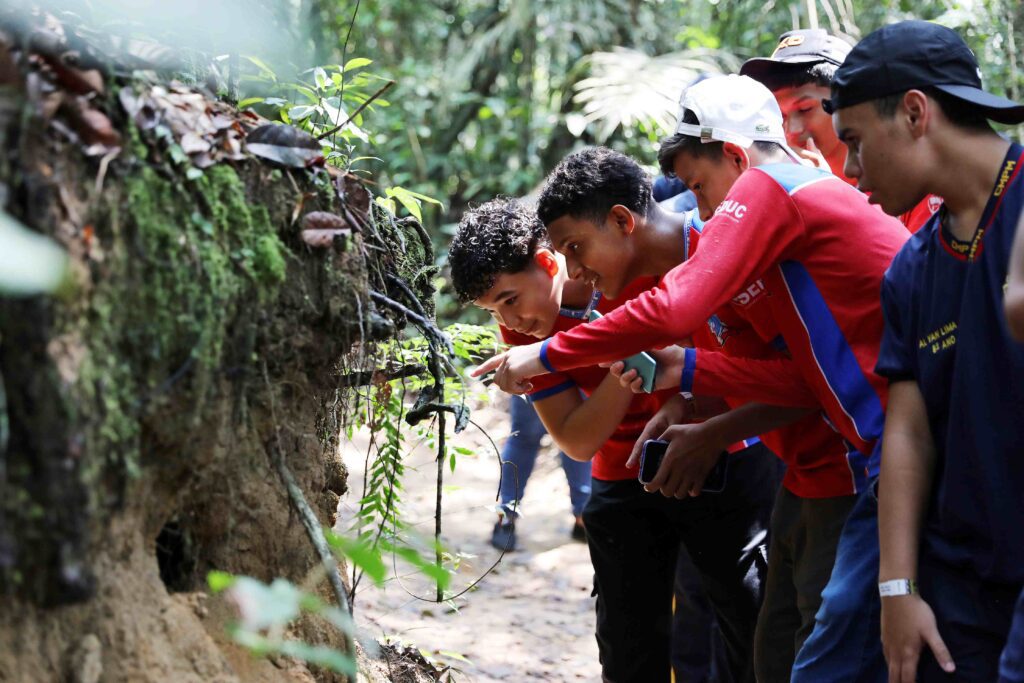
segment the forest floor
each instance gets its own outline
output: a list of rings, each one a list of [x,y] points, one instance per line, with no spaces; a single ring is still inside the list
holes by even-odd
[[[365,636],[397,641],[420,648],[431,660],[453,666],[455,682],[488,683],[495,681],[600,681],[600,669],[594,634],[594,600],[591,596],[592,569],[586,544],[569,539],[572,523],[566,479],[557,459],[557,450],[546,437],[524,497],[523,516],[517,525],[519,551],[505,554],[498,565],[472,590],[455,600],[456,610],[449,604],[437,604],[412,597],[432,598],[435,589],[428,579],[399,565],[402,581],[395,579],[395,568],[389,569],[389,579],[379,588],[364,578],[359,585],[354,606],[356,621]],[[489,545],[499,473],[497,454],[484,435],[472,427],[452,440],[452,445],[472,449],[474,456],[459,455],[454,474],[446,463],[443,502],[443,541],[447,550],[471,556],[463,560],[450,589],[459,593],[496,562],[501,553]],[[428,537],[433,533],[436,486],[435,453],[422,446],[407,456],[401,507],[403,518]],[[350,491],[341,499],[338,528],[344,531],[354,517],[360,498],[368,436],[360,431],[350,442],[343,438],[342,453],[349,472]],[[473,419],[491,434],[499,448],[510,432],[504,396],[492,390],[492,405],[474,410]]]

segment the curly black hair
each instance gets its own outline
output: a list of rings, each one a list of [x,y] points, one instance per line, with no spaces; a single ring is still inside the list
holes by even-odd
[[[545,226],[564,216],[600,222],[605,219],[613,205],[623,205],[638,215],[645,216],[653,204],[651,179],[645,171],[628,156],[604,147],[594,147],[581,150],[566,156],[547,177],[538,201],[537,214]]]
[[[534,211],[515,199],[499,197],[467,211],[463,216],[449,248],[448,257],[454,287],[461,304],[474,301],[491,289],[497,277],[504,273],[518,273],[526,268],[537,249],[549,245],[546,230]]]

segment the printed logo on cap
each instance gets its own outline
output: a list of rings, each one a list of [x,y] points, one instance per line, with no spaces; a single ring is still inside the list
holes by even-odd
[[[805,35],[795,35],[787,36],[781,39],[773,55],[773,58],[778,51],[790,47],[794,47],[803,44],[805,41]]]

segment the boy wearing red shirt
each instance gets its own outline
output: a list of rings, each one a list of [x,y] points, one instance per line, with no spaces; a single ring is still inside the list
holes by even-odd
[[[700,573],[722,630],[733,681],[753,681],[751,644],[760,603],[766,551],[767,527],[776,469],[774,456],[761,444],[733,446],[724,491],[684,501],[646,495],[636,478],[637,468],[626,465],[634,443],[666,395],[634,395],[603,368],[592,366],[547,375],[534,382],[528,395],[556,443],[571,457],[592,460],[592,492],[583,514],[594,569],[597,596],[597,635],[605,681],[668,681],[672,591],[678,543],[683,542]],[[497,199],[465,214],[448,255],[458,296],[491,312],[502,326],[503,337],[511,344],[527,344],[556,332],[581,327],[595,308],[609,314],[624,301],[654,285],[654,278],[643,278],[623,289],[614,301],[579,282],[568,281],[563,258],[548,247],[544,227],[532,212],[514,201]]]

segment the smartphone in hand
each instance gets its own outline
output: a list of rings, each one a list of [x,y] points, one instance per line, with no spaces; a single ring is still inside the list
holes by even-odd
[[[654,385],[657,372],[657,362],[651,355],[645,352],[640,352],[624,360],[625,370],[637,370],[639,376],[643,382],[642,387],[645,393],[652,393],[654,389]],[[589,321],[592,322],[602,317],[601,313],[593,309],[589,315]]]
[[[668,441],[651,439],[644,442],[641,453],[640,466],[638,477],[640,484],[648,485],[655,477],[667,451]],[[726,488],[729,454],[723,451],[719,456],[715,465],[708,474],[701,489],[701,493],[722,493]]]
[[[645,440],[642,448],[638,478],[639,482],[645,485],[650,483],[655,477],[669,445],[667,441],[653,439]]]
[[[715,465],[706,477],[701,490],[702,493],[720,493],[724,491],[726,487],[729,455],[727,451],[723,451],[719,456]]]

